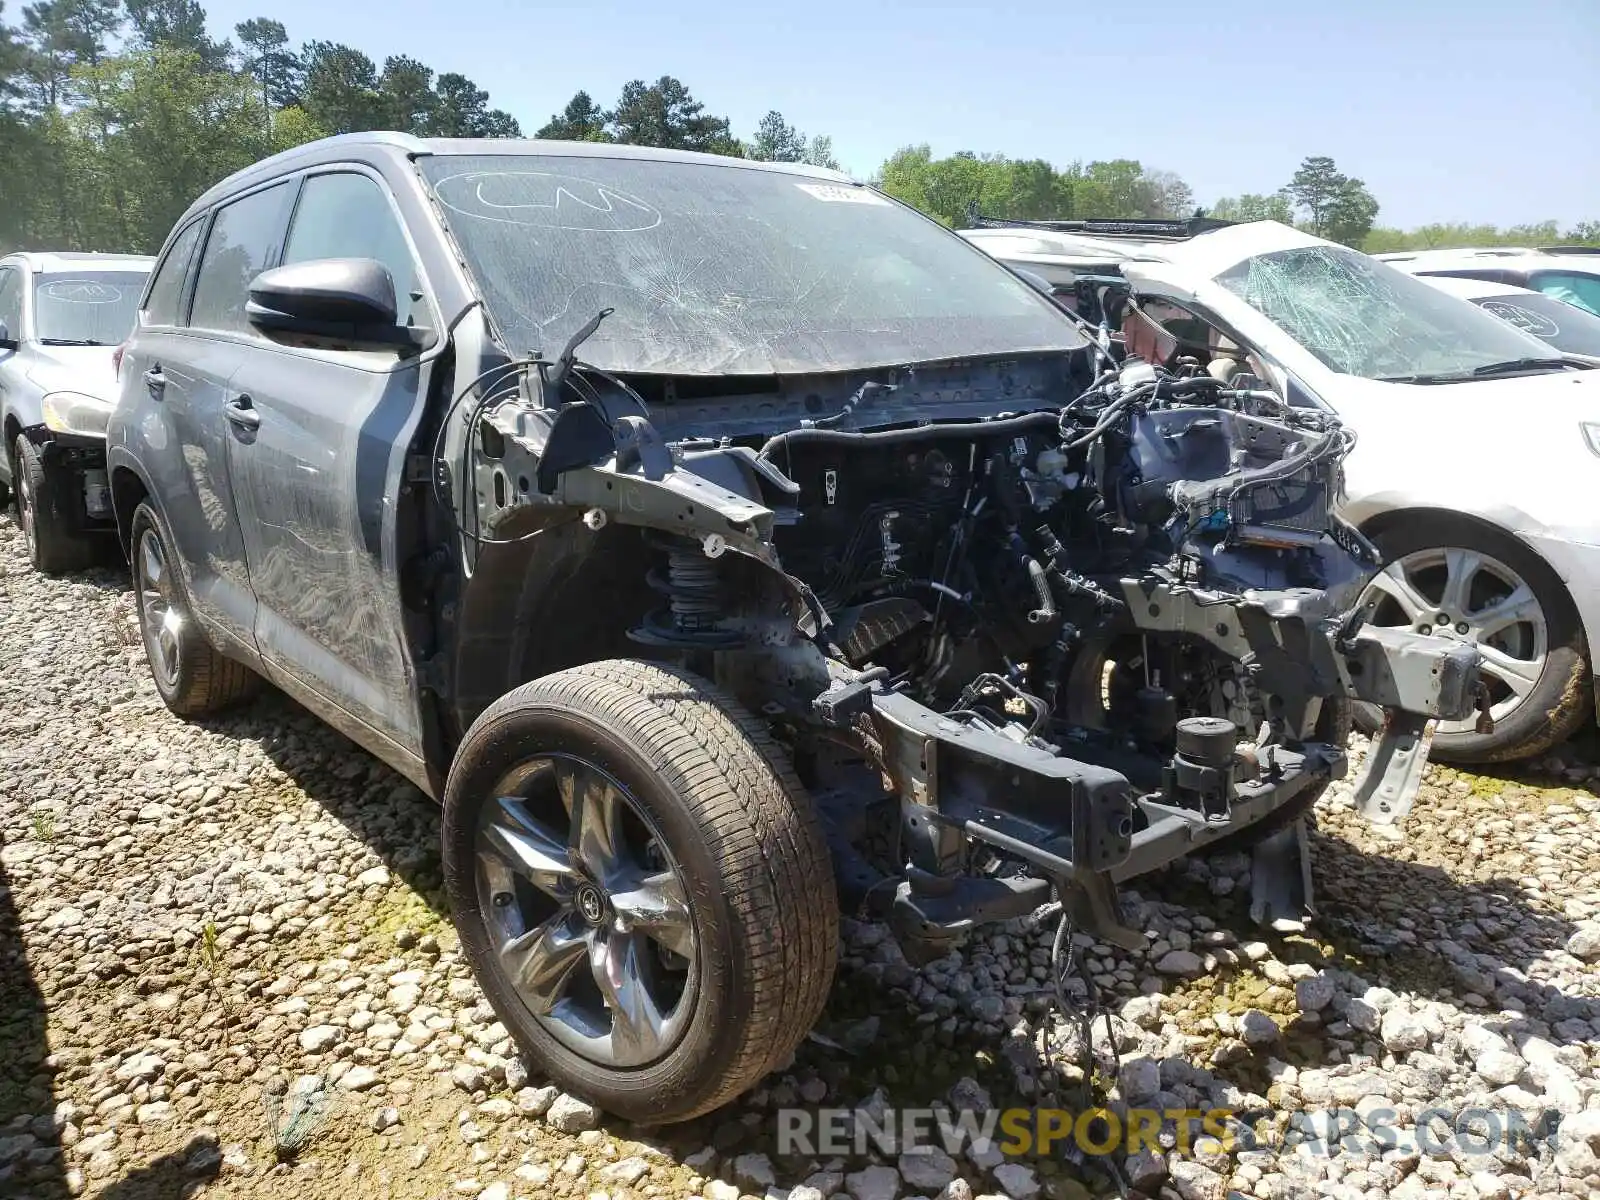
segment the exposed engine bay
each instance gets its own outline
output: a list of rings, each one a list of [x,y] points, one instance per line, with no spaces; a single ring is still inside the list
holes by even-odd
[[[1352,697],[1385,706],[1391,723],[1357,795],[1376,820],[1403,817],[1425,762],[1428,718],[1467,716],[1478,702],[1475,650],[1363,626],[1357,600],[1378,559],[1368,543],[1333,513],[1352,436],[1325,412],[1288,407],[1247,379],[1237,387],[1197,368],[1176,373],[1132,359],[1092,375],[1077,357],[1065,374],[1027,363],[879,372],[807,392],[803,414],[790,415],[781,389],[757,424],[747,402],[693,406],[641,381],[567,370],[562,404],[502,404],[488,411],[476,478],[484,529],[499,538],[573,512],[596,534],[614,524],[639,527],[649,558],[637,565],[655,602],[627,632],[644,653],[672,656],[724,684],[781,732],[830,827],[843,898],[887,911],[905,939],[936,953],[975,924],[1028,913],[1055,893],[1097,937],[1132,943],[1115,910],[1115,884],[1247,829],[1266,845],[1344,770]],[[1288,919],[1308,901],[1306,873],[1282,856],[1255,871],[1255,907],[1264,920]],[[867,812],[888,802],[897,814],[891,851],[866,851]],[[1008,404],[983,394],[1002,376]]]

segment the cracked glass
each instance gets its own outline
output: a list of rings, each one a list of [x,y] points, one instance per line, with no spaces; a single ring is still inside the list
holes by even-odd
[[[497,155],[428,157],[419,161],[509,350],[557,356],[574,332],[604,307],[616,310],[582,347],[581,358],[602,369],[681,375],[814,373],[977,357],[1072,350],[1084,343],[1074,327],[1034,290],[957,236],[868,188],[744,165],[627,158]]]
[[[1310,246],[1253,256],[1219,274],[1216,281],[1279,326],[1300,345],[1333,371],[1373,379],[1403,380],[1412,376],[1470,376],[1475,369],[1509,361],[1550,355],[1550,348],[1475,306],[1358,252],[1332,246]]]

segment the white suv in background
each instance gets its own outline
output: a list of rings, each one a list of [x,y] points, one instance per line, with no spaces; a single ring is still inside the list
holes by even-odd
[[[1541,249],[1515,248],[1451,249],[1394,252],[1377,255],[1378,259],[1412,275],[1466,278],[1515,286],[1550,295],[1600,317],[1600,247],[1572,246]]]

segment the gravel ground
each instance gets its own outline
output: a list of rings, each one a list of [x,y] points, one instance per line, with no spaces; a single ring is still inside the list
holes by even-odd
[[[1045,999],[1050,932],[1021,921],[927,967],[911,967],[882,926],[848,922],[839,980],[820,1030],[789,1067],[730,1109],[687,1126],[653,1132],[617,1124],[548,1086],[521,1062],[464,968],[439,895],[438,813],[413,787],[279,696],[203,726],[169,716],[149,683],[121,570],[48,581],[28,573],[11,516],[0,517],[0,1195],[394,1197],[785,1197],[789,1200],[1086,1196],[1083,1178],[1067,1163],[934,1153],[807,1159],[777,1155],[772,1110],[783,1107],[1027,1103],[1041,1083],[1036,1034],[1070,1041]],[[1243,861],[1194,861],[1141,884],[1147,949],[1130,955],[1078,939],[1113,1010],[1122,1063],[1112,1101],[1168,1108],[1355,1109],[1365,1120],[1387,1107],[1407,1129],[1427,1107],[1561,1112],[1554,1142],[1474,1156],[1433,1141],[1425,1152],[1351,1135],[1336,1154],[1231,1147],[1210,1139],[1129,1162],[1140,1189],[1180,1200],[1444,1196],[1473,1200],[1600,1191],[1600,770],[1569,749],[1518,777],[1433,770],[1402,841],[1377,837],[1331,794],[1319,806],[1314,844],[1322,917],[1309,935],[1263,935],[1244,912]]]

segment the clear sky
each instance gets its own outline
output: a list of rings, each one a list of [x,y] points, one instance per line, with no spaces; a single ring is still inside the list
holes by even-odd
[[[628,79],[674,75],[742,138],[774,107],[805,133],[828,133],[845,168],[865,178],[899,146],[927,141],[937,156],[965,149],[1065,162],[1125,156],[1181,174],[1204,204],[1226,194],[1271,191],[1285,183],[1303,156],[1324,153],[1367,184],[1382,204],[1379,223],[1406,227],[1433,221],[1600,220],[1600,0],[1084,0],[1018,0],[990,5],[910,5],[881,0],[715,3],[704,0],[589,0],[584,4],[516,3],[511,0],[205,0],[215,36],[252,15],[282,19],[294,43],[321,38],[351,44],[381,64],[385,54],[407,53],[437,70],[466,73],[531,134],[581,88],[608,106]]]

